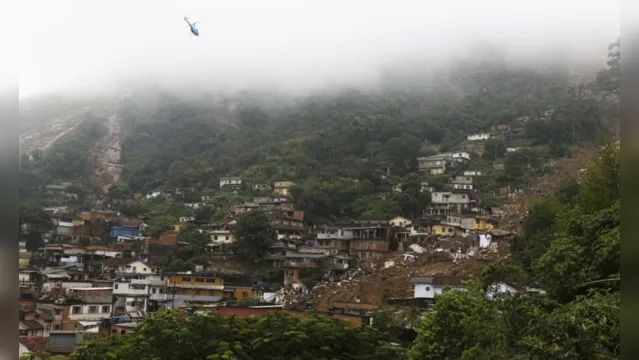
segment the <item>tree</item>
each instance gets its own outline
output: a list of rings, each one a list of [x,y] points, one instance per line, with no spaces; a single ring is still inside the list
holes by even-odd
[[[35,230],[32,230],[29,234],[26,242],[25,245],[26,250],[30,252],[36,252],[40,250],[44,245],[44,240],[42,235],[39,231]]]
[[[42,206],[36,202],[29,201],[27,202],[21,202],[19,205],[19,218],[20,226],[27,224],[32,228],[30,229],[40,232],[47,232],[53,228],[53,223],[50,215],[46,212],[44,210]]]
[[[209,206],[204,206],[197,209],[196,208],[195,215],[195,221],[198,222],[210,221],[213,217],[215,213],[215,209],[213,207]]]
[[[263,255],[267,253],[269,248],[277,239],[277,234],[271,225],[265,213],[258,211],[251,211],[241,215],[237,222],[236,233],[237,240],[234,244],[234,253],[251,261],[258,262],[262,261]]]
[[[185,315],[172,311],[162,310],[149,317],[133,334],[125,336],[111,336],[88,341],[84,346],[76,350],[70,357],[75,360],[89,360],[117,359],[121,360],[182,359],[196,360],[247,359],[273,360],[284,359],[313,360],[318,359],[382,360],[389,359],[402,359],[405,348],[386,345],[390,339],[373,328],[357,326],[316,313],[306,313],[302,318],[285,313],[268,314],[262,317],[240,318],[233,316],[223,317],[214,313],[207,316],[197,315]]]
[[[621,76],[620,65],[620,38],[608,45],[609,52],[607,64],[607,68],[598,73],[597,78],[597,84],[603,89],[611,93],[620,94],[620,80]]]

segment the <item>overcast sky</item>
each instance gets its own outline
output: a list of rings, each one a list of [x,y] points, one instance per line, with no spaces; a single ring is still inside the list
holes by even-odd
[[[605,46],[619,34],[619,4],[610,0],[544,0],[528,1],[506,0],[367,0],[122,0],[26,0],[19,3],[22,25],[15,29],[21,48],[20,90],[22,95],[62,88],[95,88],[132,75],[155,74],[185,81],[205,79],[206,83],[244,85],[266,84],[297,85],[370,76],[380,65],[406,55],[420,55],[426,58],[463,50],[471,43],[482,40],[496,41],[511,52],[533,54],[543,52],[552,47],[574,56],[596,49],[605,55]],[[200,38],[191,36],[183,15],[199,21]]]

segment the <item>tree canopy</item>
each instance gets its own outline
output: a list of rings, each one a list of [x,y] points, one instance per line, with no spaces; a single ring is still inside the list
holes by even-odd
[[[188,360],[257,359],[264,360],[297,359],[301,360],[334,359],[354,360],[361,359],[400,359],[404,348],[389,345],[389,338],[372,328],[355,326],[340,320],[336,320],[324,315],[310,314],[300,318],[285,313],[269,314],[263,317],[241,318],[232,316],[224,317],[214,314],[208,316],[198,315],[183,315],[173,311],[160,311],[152,316],[132,334],[125,336],[110,336],[88,342],[85,346],[75,351],[70,358],[76,360],[90,360],[113,359],[124,360],[181,359]]]

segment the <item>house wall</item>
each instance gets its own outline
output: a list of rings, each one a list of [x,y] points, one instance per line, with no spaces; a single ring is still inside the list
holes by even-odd
[[[443,225],[439,224],[436,224],[431,226],[431,233],[437,235],[454,235],[455,233],[455,228],[452,226]]]
[[[464,291],[468,289],[464,286],[458,286],[438,285],[419,283],[415,283],[414,298],[426,298],[431,299],[435,297],[435,295],[441,295],[443,291],[447,286],[453,289]]]
[[[385,239],[365,240],[354,240],[356,239],[350,241],[350,251],[382,251],[384,252],[389,251],[389,240]]]
[[[112,307],[111,303],[103,303],[99,304],[91,304],[71,305],[69,308],[68,319],[72,321],[97,321],[110,316]]]
[[[47,282],[43,284],[41,288],[43,292],[50,292],[52,289],[57,288],[65,289],[65,293],[67,289],[76,288],[92,287],[94,283],[90,282],[67,282],[63,281],[61,282]]]
[[[487,231],[491,230],[495,227],[494,226],[484,219],[474,219],[474,230],[481,231]]]
[[[118,271],[122,273],[136,274],[149,275],[153,274],[157,271],[155,269],[144,263],[139,261],[134,261],[124,265],[118,266]]]

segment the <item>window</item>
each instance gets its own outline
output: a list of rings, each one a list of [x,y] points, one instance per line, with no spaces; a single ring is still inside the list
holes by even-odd
[[[218,236],[216,234],[214,237],[214,240],[218,240]]]
[[[225,236],[225,240],[229,240],[229,236]]]
[[[146,272],[147,270],[147,268],[143,268],[143,271]]]
[[[119,287],[119,284],[115,283],[117,284],[114,284],[114,289],[116,289],[116,291]]]
[[[216,278],[207,278],[206,281],[208,283],[214,283],[216,282]]]
[[[152,289],[152,294],[156,294],[157,290],[156,288],[152,288],[151,291]]]
[[[132,269],[133,272],[136,272],[136,266],[133,266]]]
[[[201,290],[200,289],[196,289],[195,291],[195,295],[199,295],[197,296],[201,295]]]
[[[97,306],[89,306],[89,314],[94,314],[98,313],[98,311],[99,307]]]
[[[182,281],[185,282],[191,282],[191,278],[189,277],[182,277]]]
[[[426,286],[425,289],[426,291],[430,291],[432,289],[428,286]]]
[[[82,311],[82,307],[80,306],[73,306],[72,309],[72,314],[80,314]]]
[[[61,310],[59,309],[55,309],[54,311],[55,315],[59,315],[61,314]]]
[[[248,297],[248,293],[247,292],[243,292],[242,295],[243,299],[244,298]]]
[[[215,290],[208,290],[209,297],[210,296],[215,296]]]
[[[54,330],[60,330],[60,325],[54,325]]]
[[[196,278],[195,281],[199,283],[202,283],[206,281],[206,279],[204,278]]]
[[[110,306],[102,306],[102,313],[110,313]]]

